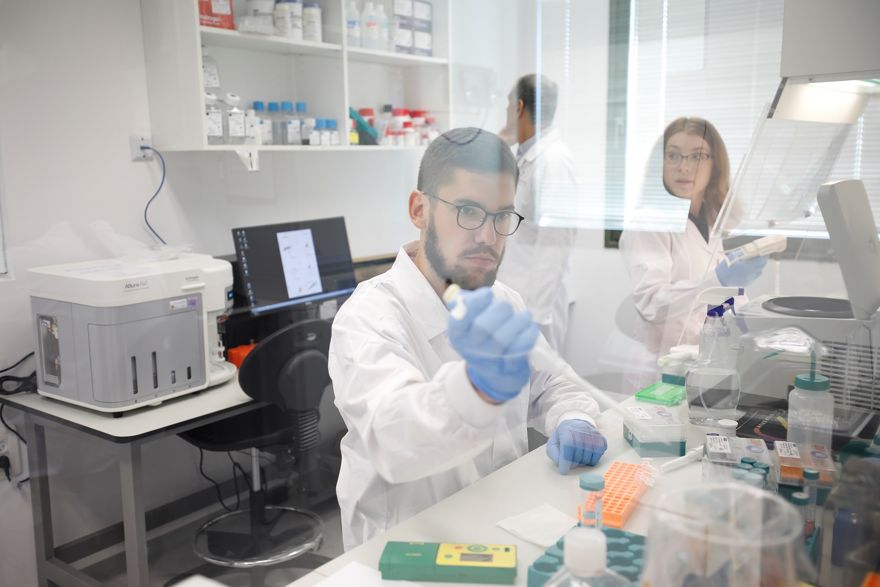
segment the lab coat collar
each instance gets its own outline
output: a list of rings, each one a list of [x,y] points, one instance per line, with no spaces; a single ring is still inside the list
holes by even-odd
[[[418,241],[412,241],[402,246],[390,271],[399,294],[412,317],[429,341],[447,331],[449,312],[422,272],[414,263],[414,259],[418,246]]]
[[[521,159],[532,163],[538,158],[551,146],[561,140],[558,132],[555,128],[551,127],[539,131],[535,136],[538,140],[524,153]]]

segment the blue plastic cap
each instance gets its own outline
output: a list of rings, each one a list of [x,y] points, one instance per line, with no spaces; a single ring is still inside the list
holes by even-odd
[[[281,103],[281,109],[285,112],[293,112],[293,103],[290,101],[284,101],[282,102]]]
[[[316,118],[315,129],[318,130],[324,130],[325,128],[325,123],[324,119],[318,118],[317,120]]]
[[[252,105],[254,110],[259,112],[260,111],[264,111],[265,109],[265,105],[263,101],[254,101]]]
[[[804,373],[796,376],[795,379],[795,386],[801,389],[812,391],[828,391],[830,388],[830,379],[820,373],[816,373],[812,377],[810,373]]]
[[[707,310],[707,317],[722,317],[724,312],[724,308],[723,304],[718,306],[709,306]]]
[[[268,107],[268,111],[271,112],[278,112],[279,110],[279,104],[276,102],[269,102]]]
[[[302,101],[298,101],[297,103],[296,101],[296,112],[300,113],[302,112],[306,112],[306,103]]]
[[[605,485],[605,481],[602,475],[595,473],[582,473],[579,478],[579,485],[581,489],[589,491],[596,491],[603,490]]]
[[[328,119],[328,123],[330,131],[331,130],[337,130],[338,126],[337,125],[337,120],[335,119]]]

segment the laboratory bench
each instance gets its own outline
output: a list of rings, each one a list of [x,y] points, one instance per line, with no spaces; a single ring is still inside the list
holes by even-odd
[[[168,400],[157,406],[128,411],[116,416],[69,404],[34,393],[0,396],[0,403],[23,411],[25,421],[24,434],[28,441],[27,450],[30,473],[31,502],[36,553],[37,585],[46,585],[49,581],[61,585],[94,586],[100,583],[56,556],[48,473],[51,469],[52,455],[47,451],[46,428],[59,428],[83,435],[90,440],[103,442],[114,448],[119,468],[122,503],[127,585],[137,587],[149,585],[145,499],[141,488],[143,484],[142,447],[146,443],[246,412],[267,405],[248,396],[239,388],[237,377],[223,385]]]
[[[515,585],[527,585],[528,568],[546,549],[517,537],[498,526],[497,522],[532,509],[545,503],[576,519],[576,505],[582,501],[585,493],[579,486],[580,473],[589,472],[603,473],[615,461],[639,463],[643,460],[623,438],[621,417],[610,409],[600,416],[598,423],[608,441],[608,449],[596,468],[576,467],[563,477],[559,474],[542,446],[396,526],[377,536],[292,583],[289,587],[309,587],[338,572],[354,561],[377,570],[381,553],[388,541],[409,541],[502,544],[517,545],[517,572]],[[699,484],[701,480],[701,466],[698,460],[658,478],[654,486],[648,489],[623,528],[629,532],[646,535],[653,512],[662,506],[660,497],[665,491]],[[702,444],[706,429],[690,425],[687,442],[689,449]],[[460,585],[461,583],[425,583],[438,587]],[[658,459],[653,460],[657,466],[672,458]]]

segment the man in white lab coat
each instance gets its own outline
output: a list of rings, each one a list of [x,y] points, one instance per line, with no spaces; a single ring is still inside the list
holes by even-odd
[[[573,158],[552,125],[557,103],[557,85],[546,77],[532,74],[519,78],[508,97],[507,124],[502,134],[509,142],[518,144],[516,157],[519,173],[515,202],[516,209],[525,216],[525,221],[515,237],[511,238],[497,278],[521,295],[548,342],[559,353],[563,353],[571,300],[570,281],[570,259],[575,237],[575,229],[539,226],[541,203],[551,200],[571,202],[575,207],[580,193]]]
[[[517,293],[494,279],[508,236],[517,230],[521,219],[513,207],[517,170],[511,151],[495,134],[467,127],[446,132],[429,146],[421,162],[417,189],[409,195],[408,215],[420,232],[419,240],[403,245],[390,271],[362,283],[335,317],[328,361],[337,404],[348,430],[341,443],[342,465],[336,491],[341,509],[344,545],[348,549],[397,524],[527,453],[528,424],[551,436],[546,453],[563,475],[576,465],[595,465],[607,446],[593,419],[599,413],[590,389],[548,346]],[[441,298],[449,279],[462,287],[466,315],[451,315]]]

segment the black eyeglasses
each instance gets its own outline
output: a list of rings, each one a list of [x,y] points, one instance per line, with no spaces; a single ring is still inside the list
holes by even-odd
[[[686,161],[695,164],[711,159],[711,155],[707,153],[703,152],[694,153],[686,155],[676,152],[665,152],[665,161],[667,165],[678,166],[682,161]]]
[[[512,210],[505,210],[494,213],[490,213],[480,206],[472,204],[466,204],[460,205],[429,194],[423,194],[453,207],[457,208],[457,222],[459,227],[468,230],[477,230],[485,224],[487,217],[493,217],[493,228],[498,235],[507,236],[514,234],[525,217]]]

